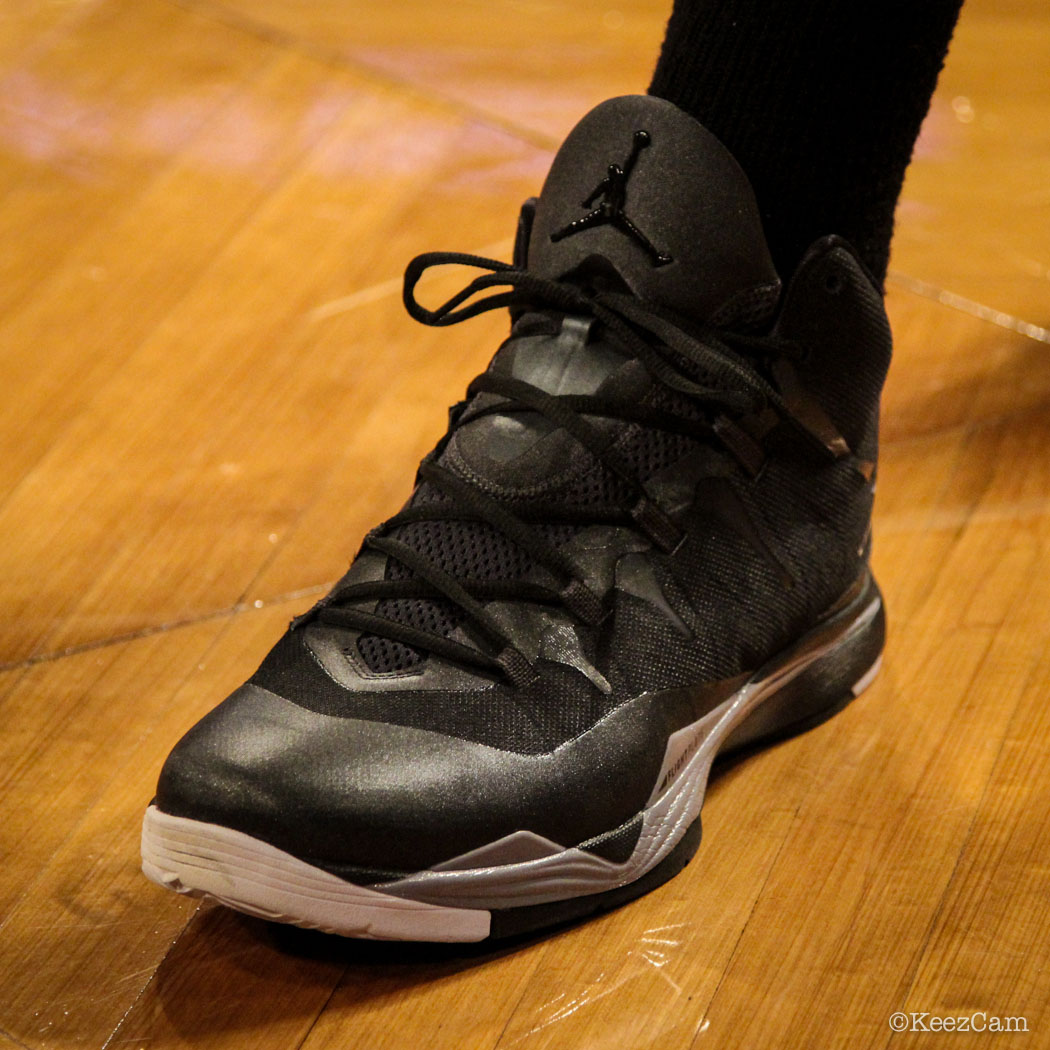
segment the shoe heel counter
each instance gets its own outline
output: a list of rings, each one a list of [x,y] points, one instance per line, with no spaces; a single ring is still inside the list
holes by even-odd
[[[810,247],[788,289],[777,330],[806,347],[806,358],[799,370],[800,378],[828,413],[857,457],[875,463],[878,449],[879,402],[892,354],[892,334],[882,295],[852,247],[840,237],[827,237]]]

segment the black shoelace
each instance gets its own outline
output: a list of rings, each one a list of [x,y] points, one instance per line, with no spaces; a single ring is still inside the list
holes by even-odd
[[[404,303],[411,317],[430,326],[448,326],[489,310],[508,307],[519,316],[527,309],[593,318],[661,383],[703,406],[700,420],[599,395],[554,395],[518,379],[486,373],[473,380],[439,447],[422,461],[417,478],[443,497],[406,508],[367,535],[362,545],[402,564],[409,577],[340,585],[296,625],[314,620],[387,638],[520,686],[534,678],[533,669],[507,630],[485,606],[492,601],[526,602],[561,608],[582,623],[595,627],[607,614],[603,600],[590,589],[579,566],[537,528],[536,524],[613,525],[632,527],[665,553],[674,550],[683,536],[678,525],[650,496],[636,471],[613,446],[616,438],[593,424],[590,418],[623,421],[718,444],[752,472],[761,466],[762,447],[732,420],[765,411],[788,423],[822,456],[842,454],[824,417],[800,411],[733,350],[785,361],[799,354],[797,346],[770,336],[759,337],[710,328],[692,335],[673,320],[619,291],[597,290],[543,278],[511,264],[467,254],[436,252],[417,256],[405,270]],[[537,501],[512,509],[438,463],[439,456],[457,426],[491,413],[535,412],[566,432],[620,482],[626,497],[618,503],[572,505],[561,501]],[[442,520],[485,522],[508,538],[551,575],[552,585],[520,579],[490,580],[456,578],[419,551],[389,534],[405,524]],[[370,612],[360,605],[405,598],[448,600],[462,613],[462,627],[474,646]],[[466,265],[487,270],[437,309],[428,310],[415,299],[415,288],[426,268],[448,264]],[[509,289],[477,298],[479,293],[496,286]]]

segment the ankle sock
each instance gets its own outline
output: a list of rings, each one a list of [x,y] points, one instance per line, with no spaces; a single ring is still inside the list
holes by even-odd
[[[721,139],[746,171],[757,195],[772,256],[782,276],[790,276],[805,249],[821,235],[836,233],[851,241],[881,286],[886,274],[895,207],[915,142],[943,64],[962,0],[786,0],[764,4],[749,0],[676,0],[649,92],[677,104]]]

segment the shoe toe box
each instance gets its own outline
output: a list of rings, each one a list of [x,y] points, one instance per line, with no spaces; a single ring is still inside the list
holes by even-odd
[[[417,871],[479,847],[519,830],[529,830],[570,847],[627,821],[643,808],[664,751],[652,735],[661,729],[630,703],[581,737],[545,755],[522,755],[429,730],[313,712],[254,684],[246,684],[193,727],[175,747],[162,769],[154,803],[165,813],[233,828],[323,867],[392,873]]]

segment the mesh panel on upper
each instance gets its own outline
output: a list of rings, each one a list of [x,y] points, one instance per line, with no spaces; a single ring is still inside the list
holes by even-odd
[[[401,526],[390,535],[416,549],[446,572],[458,578],[513,580],[524,577],[534,566],[532,559],[517,545],[488,523],[467,521],[424,521]],[[678,460],[696,446],[687,436],[626,424],[615,448],[643,481]],[[542,497],[544,501],[556,499],[567,504],[586,505],[621,502],[629,493],[628,485],[605,470],[597,460],[580,450],[580,469],[571,481]],[[429,599],[389,599],[377,603],[376,614],[442,636],[449,636],[463,620],[454,603]],[[362,634],[357,641],[359,654],[374,673],[406,672],[423,664],[427,655],[401,642],[370,634]],[[580,528],[570,525],[540,525],[535,527],[554,545],[565,544]],[[685,397],[656,399],[656,387],[650,396],[659,405],[682,412],[689,403]],[[385,578],[406,579],[413,575],[399,563],[391,559]],[[433,494],[423,484],[412,503],[434,499]]]
[[[685,435],[649,430],[639,427],[633,427],[632,431],[617,446],[619,452],[637,472],[639,477],[645,480],[679,460],[695,446],[695,442]]]
[[[444,571],[456,577],[489,580],[520,577],[528,570],[532,561],[519,547],[490,525],[484,522],[435,520],[410,523],[392,531],[391,536],[419,551]],[[376,608],[377,615],[441,636],[449,635],[461,621],[461,614],[452,602],[432,599],[388,599],[379,602]],[[363,634],[358,641],[358,652],[374,673],[387,673],[405,671],[422,664],[425,654],[400,642],[370,634]],[[392,558],[385,577],[396,580],[411,578],[411,572]]]
[[[450,634],[459,622],[461,616],[456,606],[445,600],[389,599],[377,604],[377,614],[417,629],[443,636]],[[422,662],[423,657],[419,651],[393,639],[371,634],[362,634],[358,641],[358,652],[375,673],[391,673],[409,670]],[[394,578],[403,578],[409,574],[403,572]]]

